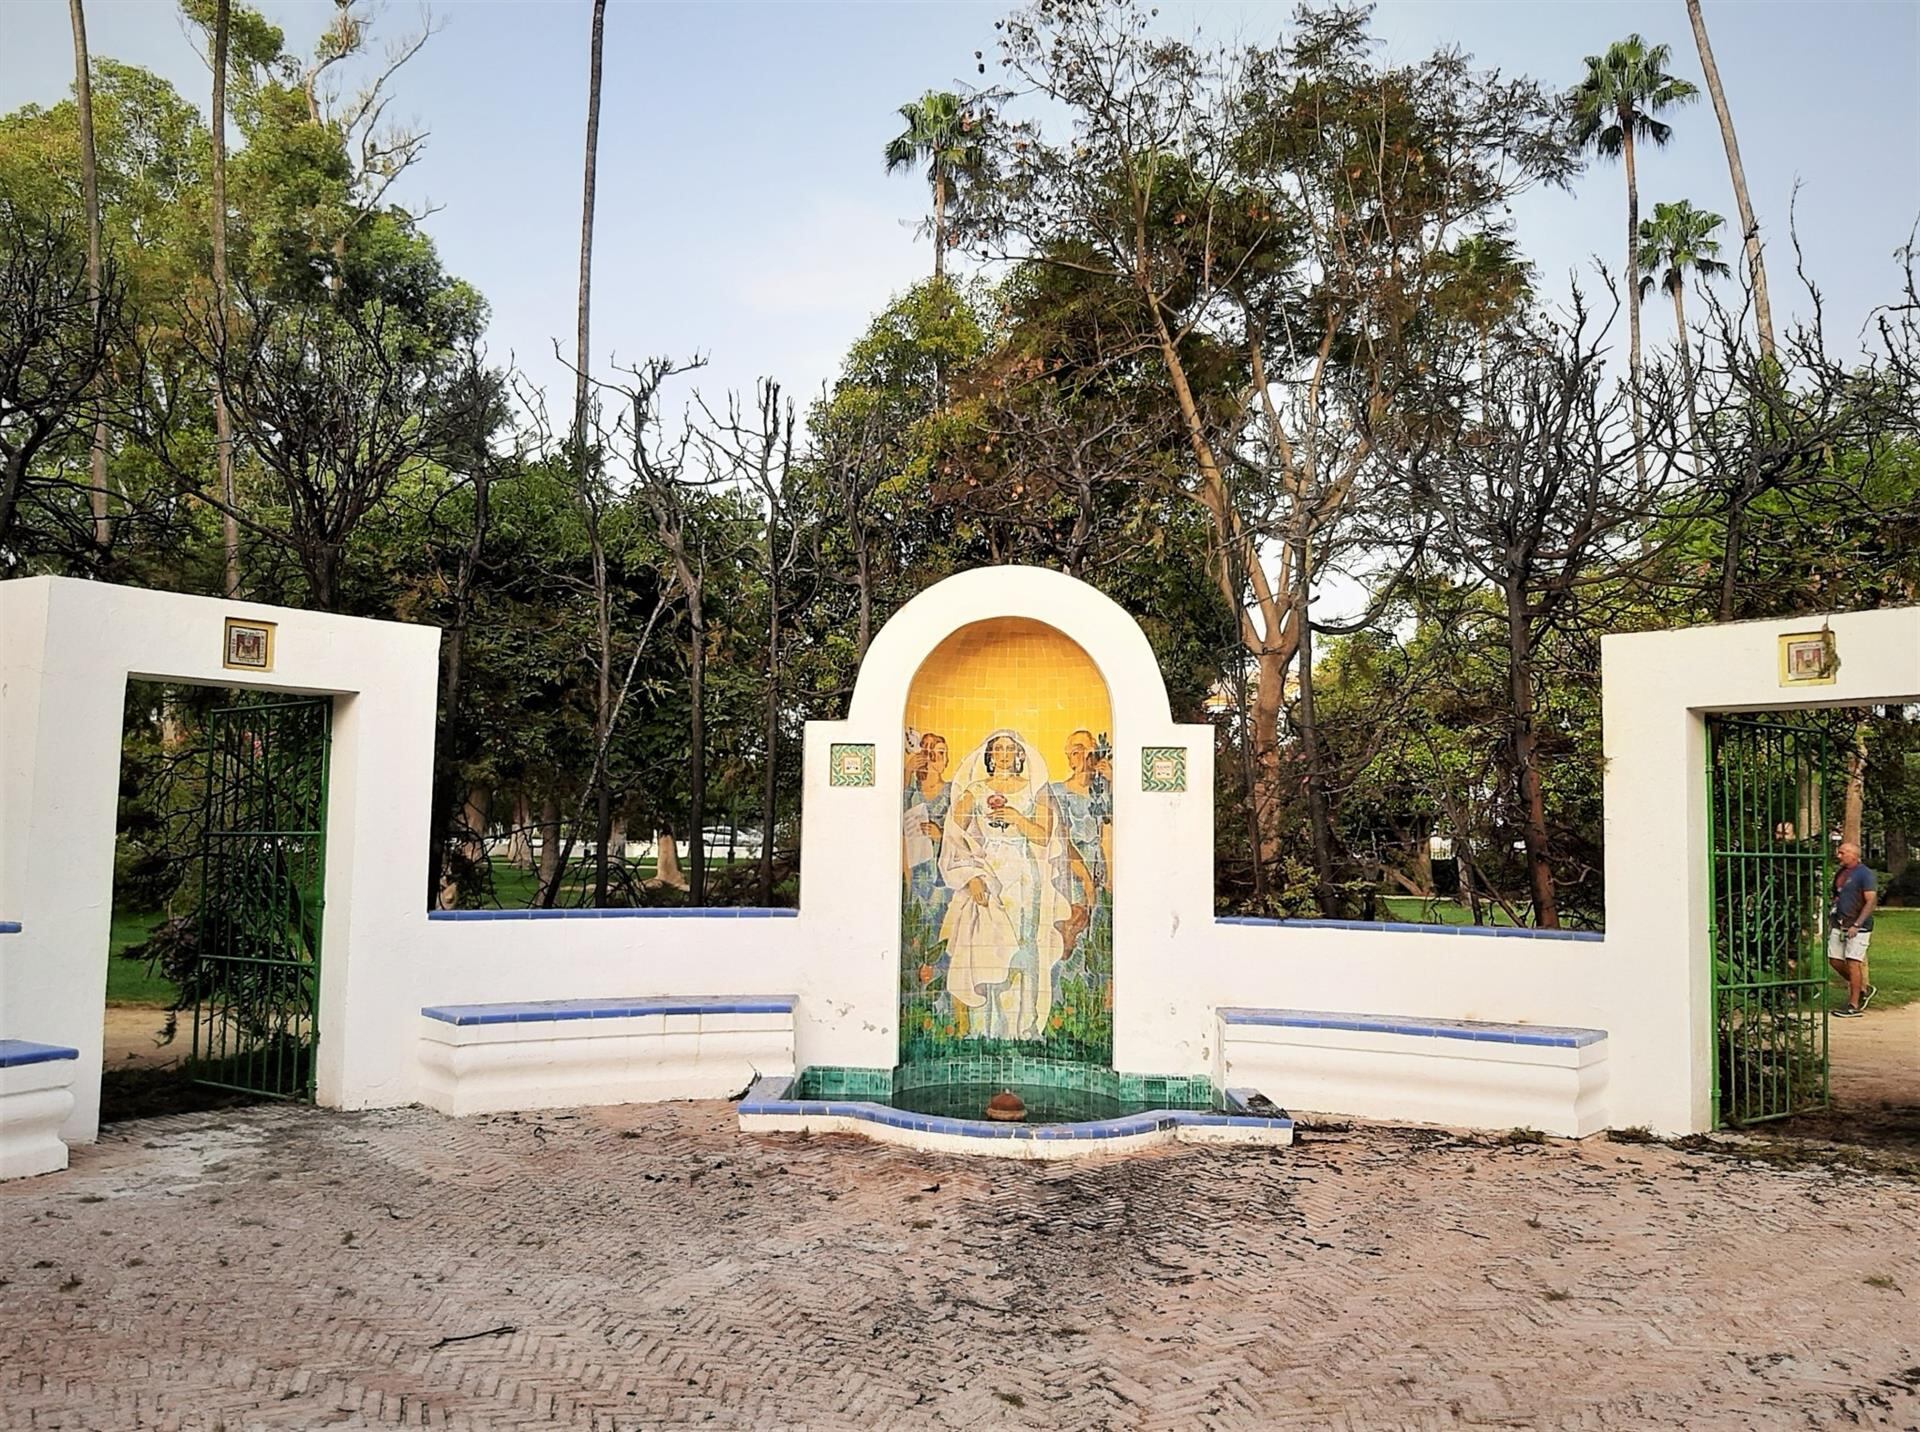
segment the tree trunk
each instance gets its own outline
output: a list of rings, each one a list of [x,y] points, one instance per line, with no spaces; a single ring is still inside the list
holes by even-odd
[[[689,591],[692,647],[690,665],[690,714],[689,811],[690,818],[688,891],[690,903],[696,906],[704,905],[706,896],[704,837],[705,793],[704,713],[705,639],[703,603],[695,592]]]
[[[1300,566],[1295,586],[1296,624],[1299,635],[1297,654],[1298,697],[1295,711],[1305,767],[1303,786],[1307,800],[1313,860],[1316,880],[1315,899],[1323,917],[1338,918],[1341,912],[1333,880],[1332,841],[1317,725],[1312,665],[1313,658],[1312,633],[1305,609],[1305,594],[1309,586],[1308,551],[1306,542],[1295,540]]]
[[[211,123],[211,222],[215,355],[220,368],[225,369],[228,308],[226,174],[226,98],[231,0],[216,0],[213,46],[213,83]],[[239,527],[234,514],[235,497],[233,477],[231,420],[221,375],[216,372],[213,390],[218,484],[222,502],[223,590],[229,598],[240,595]]]
[[[1731,115],[1709,40],[1700,0],[1685,0],[1707,86],[1720,127],[1742,229],[1744,247],[1753,290],[1758,340],[1762,357],[1771,360],[1776,352],[1769,296],[1757,224]]]
[[[1412,842],[1410,866],[1412,881],[1416,888],[1415,892],[1425,899],[1433,899],[1436,893],[1432,866],[1431,833],[1419,833]]]
[[[1557,928],[1559,922],[1549,855],[1549,843],[1537,732],[1531,655],[1532,639],[1521,593],[1509,591],[1507,597],[1511,699],[1514,724],[1514,754],[1522,803],[1523,833],[1538,928]]]
[[[1855,725],[1847,760],[1843,811],[1842,840],[1857,847],[1861,846],[1866,771],[1868,762],[1868,724],[1863,721]]]
[[[1275,652],[1263,651],[1256,654],[1256,681],[1253,695],[1252,728],[1253,759],[1256,782],[1255,818],[1258,842],[1255,859],[1270,871],[1281,861],[1280,794],[1282,787],[1279,731],[1288,663]]]
[[[75,82],[80,138],[83,200],[87,230],[88,255],[87,270],[92,319],[97,334],[102,318],[102,231],[97,179],[97,161],[88,46],[83,0],[69,0],[75,67]],[[90,454],[90,503],[93,541],[97,554],[104,555],[110,544],[107,504],[106,454],[107,428],[98,388],[105,378],[104,370],[96,379],[94,430]]]
[[[1634,439],[1634,456],[1636,476],[1641,488],[1646,484],[1645,431],[1641,397],[1642,346],[1640,293],[1637,259],[1638,202],[1636,166],[1632,127],[1633,113],[1623,107],[1619,116],[1623,135],[1623,157],[1627,188],[1627,249],[1625,277],[1629,313],[1630,369],[1629,392]]]
[[[1700,470],[1703,460],[1699,438],[1698,408],[1696,398],[1696,380],[1691,358],[1690,346],[1684,310],[1684,282],[1674,285],[1672,292],[1675,316],[1678,351],[1687,406],[1688,429],[1691,440],[1696,473]]]
[[[772,905],[774,831],[777,814],[777,797],[780,623],[780,599],[779,568],[776,551],[777,527],[775,506],[770,500],[767,524],[768,597],[769,613],[766,692],[763,737],[765,748],[761,810],[762,834],[758,867],[757,900],[762,909]]]
[[[452,588],[452,605],[442,650],[442,698],[436,738],[433,807],[430,817],[430,889],[441,888],[447,856],[452,794],[459,777],[458,765],[463,747],[464,644],[471,618],[473,583],[478,571],[490,523],[490,476],[483,462],[475,467],[473,521]]]
[[[1253,724],[1248,701],[1248,688],[1244,662],[1235,669],[1235,696],[1239,730],[1238,748],[1241,759],[1243,787],[1243,813],[1246,821],[1252,898],[1256,909],[1265,910],[1265,870],[1259,855],[1260,841],[1257,766],[1254,748]]]
[[[478,868],[487,860],[486,833],[492,792],[485,786],[475,784],[468,787],[461,811],[461,826],[457,837],[462,858],[468,869]],[[459,883],[456,872],[449,866],[444,868],[437,896],[438,908],[453,909],[457,901]]]
[[[688,889],[688,881],[680,866],[676,838],[671,829],[655,832],[656,858],[656,880],[659,884],[684,891]]]
[[[562,874],[560,807],[556,796],[550,793],[543,795],[540,804],[539,832],[541,839],[539,854],[538,881],[535,905],[544,908],[552,908]]]
[[[934,221],[932,237],[935,251],[933,276],[936,284],[944,282],[944,256],[947,248],[945,222],[946,190],[946,178],[944,167],[936,160],[933,166]]]
[[[589,485],[588,424],[590,389],[590,295],[604,24],[606,0],[594,0],[591,23],[589,91],[585,145],[577,311],[574,418],[572,431],[578,488],[590,530],[596,611],[597,669],[594,733],[595,745],[594,769],[595,849],[594,906],[604,909],[608,894],[609,843],[612,816],[610,784],[607,771],[611,708],[611,614],[604,546]]]
[[[1256,775],[1260,789],[1255,811],[1259,837],[1255,863],[1277,863],[1280,850],[1279,820],[1281,777],[1278,731],[1286,674],[1299,639],[1298,623],[1287,620],[1292,607],[1267,579],[1258,546],[1240,520],[1172,334],[1152,292],[1141,279],[1135,282],[1153,317],[1157,342],[1195,462],[1197,484],[1191,494],[1207,512],[1222,554],[1216,572],[1221,594],[1238,617],[1237,628],[1244,651],[1254,660],[1257,674],[1252,726]],[[1260,618],[1258,626],[1247,610],[1249,597]]]
[[[1887,707],[1887,719],[1896,726],[1889,734],[1891,750],[1883,753],[1882,767],[1889,785],[1887,806],[1891,811],[1885,837],[1888,874],[1890,880],[1903,875],[1911,862],[1910,833],[1903,823],[1905,818],[1909,741],[1905,727],[1906,707],[1897,704]]]
[[[865,531],[859,526],[857,516],[850,520],[851,535],[854,546],[858,608],[858,657],[864,660],[871,638],[872,605],[871,590],[871,561]]]
[[[530,834],[531,812],[526,796],[523,792],[515,796],[506,855],[509,863],[518,868],[532,872],[536,870]]]
[[[1717,620],[1724,622],[1735,619],[1738,604],[1737,575],[1743,555],[1746,499],[1743,489],[1731,499],[1726,519],[1719,599],[1717,607]]]

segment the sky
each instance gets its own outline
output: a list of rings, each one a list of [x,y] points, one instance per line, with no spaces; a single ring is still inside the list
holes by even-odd
[[[975,49],[992,64],[998,3],[610,3],[607,11],[593,298],[596,369],[660,355],[709,359],[696,381],[715,398],[770,374],[803,402],[834,376],[840,356],[890,298],[931,270],[930,243],[914,231],[928,204],[923,180],[884,173],[882,148],[899,129],[898,106],[927,90],[975,79]],[[395,112],[432,132],[404,197],[438,206],[425,223],[449,269],[474,283],[493,307],[489,343],[565,402],[572,380],[553,357],[556,337],[570,349],[576,288],[589,0],[436,0],[437,33],[394,83]],[[1894,296],[1896,251],[1920,217],[1920,2],[1903,0],[1706,0],[1705,10],[1769,251],[1776,317],[1807,307],[1787,268],[1787,215],[1797,187],[1799,233],[1836,339],[1851,342],[1874,305]],[[1701,78],[1682,0],[1385,0],[1374,24],[1388,58],[1409,59],[1455,44],[1484,64],[1563,87],[1579,79],[1582,57],[1633,31],[1672,45],[1676,73]],[[1531,194],[1517,209],[1518,237],[1551,289],[1599,257],[1617,266],[1624,243],[1624,181],[1618,165],[1597,163],[1567,192]],[[64,98],[73,78],[66,0],[0,0],[0,111]],[[170,0],[86,0],[94,52],[154,69],[203,106],[209,77]],[[1704,97],[1674,117],[1675,143],[1641,159],[1642,210],[1678,197],[1737,221],[1714,113]],[[1271,39],[1291,9],[1283,4],[1161,2],[1162,23],[1223,38]],[[331,0],[265,0],[261,7],[304,52],[329,18]],[[409,0],[389,0],[375,33],[395,38],[419,22]],[[1671,336],[1664,304],[1646,316],[1650,343]]]

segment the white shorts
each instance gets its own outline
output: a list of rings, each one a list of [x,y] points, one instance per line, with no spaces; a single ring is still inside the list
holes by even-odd
[[[1829,959],[1862,962],[1866,961],[1871,932],[1859,931],[1847,937],[1840,928],[1836,927],[1829,931],[1828,952]]]

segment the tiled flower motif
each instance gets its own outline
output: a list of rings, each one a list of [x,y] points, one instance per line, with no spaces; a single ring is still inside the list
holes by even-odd
[[[876,779],[875,746],[870,743],[832,743],[830,747],[830,785],[834,787],[873,787]]]
[[[1150,793],[1176,793],[1185,791],[1187,784],[1186,748],[1149,746],[1142,749],[1141,760],[1141,789]]]

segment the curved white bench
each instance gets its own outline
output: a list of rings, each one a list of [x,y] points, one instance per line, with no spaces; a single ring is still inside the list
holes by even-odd
[[[1218,1011],[1225,1084],[1254,1086],[1289,1110],[1486,1129],[1524,1128],[1578,1138],[1606,1127],[1607,1034],[1598,1029],[1285,1009],[1222,1008]]]
[[[16,1178],[66,1169],[70,1153],[57,1132],[75,1105],[71,1087],[77,1067],[78,1049],[15,1039],[0,1039],[0,1179]]]
[[[794,1073],[794,997],[652,997],[433,1006],[421,1010],[421,1098],[431,1107],[453,1115],[589,1105],[738,1096],[760,1075]]]

